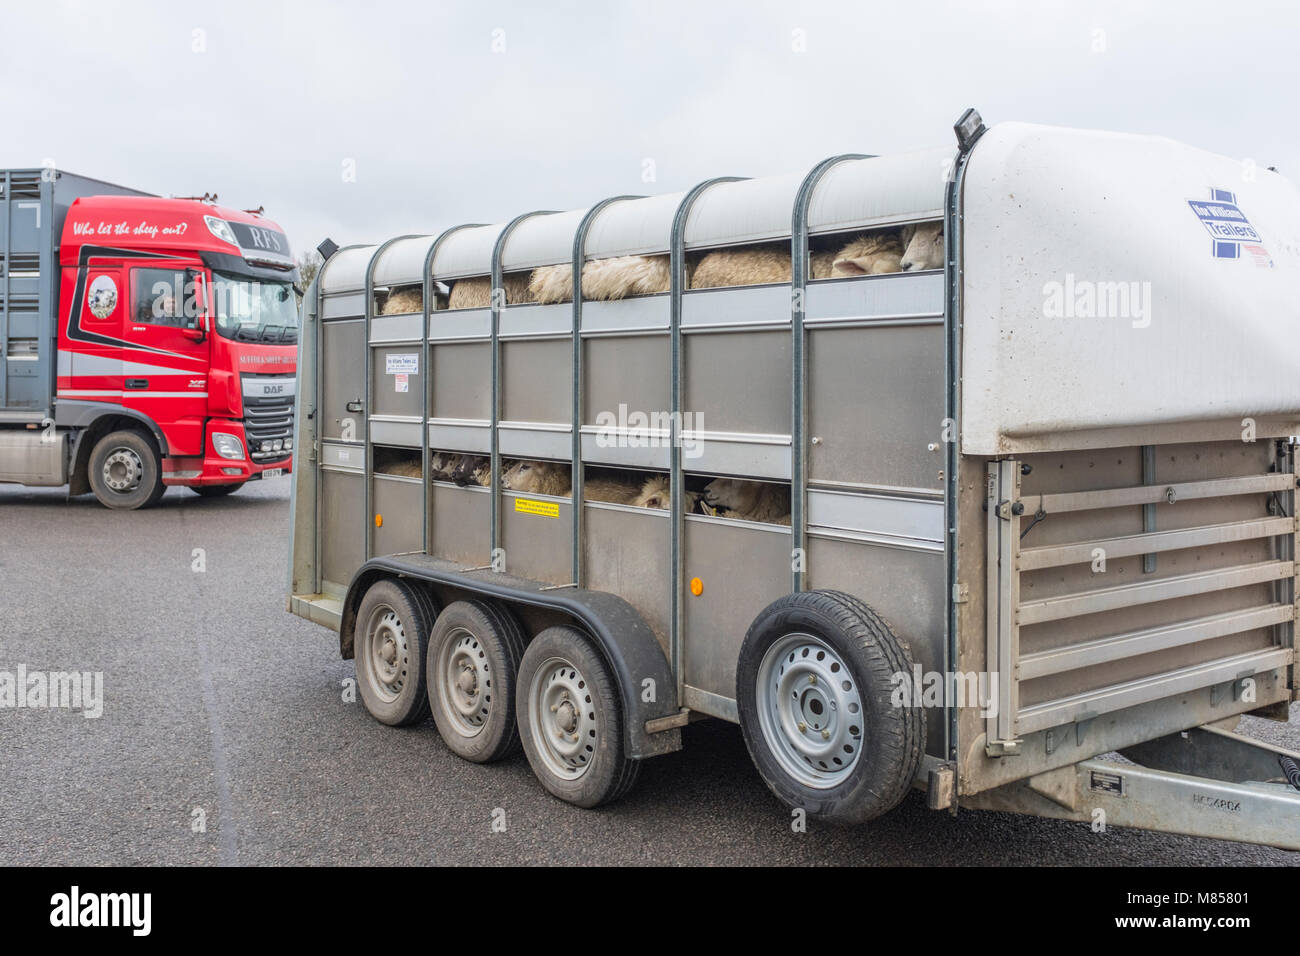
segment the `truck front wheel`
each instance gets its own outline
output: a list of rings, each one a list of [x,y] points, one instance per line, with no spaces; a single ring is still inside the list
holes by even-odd
[[[157,451],[151,441],[136,431],[124,430],[107,434],[95,444],[89,459],[88,478],[92,490],[102,505],[118,510],[133,510],[156,503],[165,491],[161,473],[161,464]]]

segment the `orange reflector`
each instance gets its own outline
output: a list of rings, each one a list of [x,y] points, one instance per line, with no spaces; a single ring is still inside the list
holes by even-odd
[[[691,593],[696,596],[701,595],[703,590],[703,584],[701,579],[697,577],[691,579],[690,584]]]
[[[383,519],[381,514],[375,514],[375,527],[382,527]]]

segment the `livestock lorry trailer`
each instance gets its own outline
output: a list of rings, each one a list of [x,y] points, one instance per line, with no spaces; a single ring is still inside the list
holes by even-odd
[[[1300,754],[1237,733],[1243,713],[1284,721],[1296,695],[1296,435],[1300,430],[1300,195],[1280,174],[1161,138],[983,121],[970,110],[955,124],[956,146],[900,155],[837,155],[794,177],[712,179],[675,195],[613,197],[581,210],[541,213],[335,250],[303,300],[288,611],[334,629],[369,713],[391,726],[432,718],[453,753],[484,763],[522,748],[543,787],[587,808],[625,794],[643,760],[681,748],[683,726],[702,716],[736,722],[763,781],[795,813],[851,823],[882,815],[916,788],[934,810],[991,809],[1300,849]]]
[[[259,213],[220,207],[211,199],[168,199],[46,167],[0,171],[0,481],[35,486],[69,486],[71,495],[91,491],[109,508],[134,509],[157,502],[168,486],[185,486],[204,496],[228,495],[248,481],[282,474],[291,467],[298,312],[294,288],[298,273],[283,231]]]

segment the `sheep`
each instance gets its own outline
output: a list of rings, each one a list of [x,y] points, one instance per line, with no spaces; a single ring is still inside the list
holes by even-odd
[[[423,297],[422,288],[415,286],[391,290],[387,296],[380,313],[382,315],[391,315],[423,312]]]
[[[622,299],[631,296],[661,293],[670,291],[669,257],[665,255],[643,256],[638,255],[589,260],[583,265],[582,286],[585,301],[605,301]],[[572,269],[570,263],[536,268],[532,273],[529,290],[533,300],[542,303],[571,302],[573,294]]]
[[[781,242],[750,246],[713,250],[704,254],[695,266],[690,288],[696,289],[790,282],[793,278],[789,246]],[[898,233],[892,230],[859,235],[833,254],[830,250],[814,250],[810,257],[810,278],[815,280],[836,277],[897,272],[903,249]]]
[[[422,463],[418,457],[414,459],[405,458],[382,465],[376,468],[377,473],[414,478],[423,478],[423,468]]]
[[[860,235],[847,244],[834,256],[831,275],[835,277],[843,277],[892,273],[900,271],[900,262],[903,252],[903,244],[897,231],[889,230],[881,232]]]
[[[379,314],[388,315],[419,313],[423,312],[423,289],[419,286],[408,286],[392,289],[386,297]],[[448,296],[441,286],[434,285],[434,310],[445,310],[448,306]]]
[[[490,485],[490,459],[485,456],[466,455],[442,452],[436,452],[431,455],[430,464],[430,473],[433,480],[442,481],[451,481],[462,487],[471,484],[486,486]]]
[[[770,483],[726,478],[718,478],[705,485],[703,496],[704,503],[716,513],[720,508],[728,513],[724,516],[753,521],[785,525],[790,525],[790,493],[787,487]]]
[[[905,251],[901,260],[901,268],[904,272],[943,268],[944,261],[943,222],[933,222],[916,225],[904,226],[902,232],[902,240]]]
[[[502,485],[504,489],[527,493],[565,497],[571,495],[571,486],[569,466],[554,462],[544,461],[522,460],[514,463],[502,476]]]
[[[491,306],[491,280],[489,276],[478,276],[453,281],[451,285],[448,309],[485,308]],[[507,305],[525,304],[534,300],[529,290],[530,273],[511,273],[504,276],[505,297]]]
[[[640,494],[638,485],[622,479],[590,478],[583,481],[583,500],[607,502],[622,504],[631,504]]]

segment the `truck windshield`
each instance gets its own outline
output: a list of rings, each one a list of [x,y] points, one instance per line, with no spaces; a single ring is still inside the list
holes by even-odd
[[[286,344],[297,343],[298,315],[295,295],[292,284],[262,281],[217,273],[213,280],[217,331],[224,337],[240,341]]]

